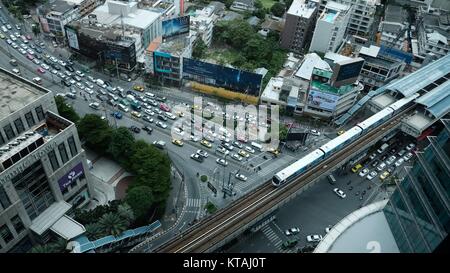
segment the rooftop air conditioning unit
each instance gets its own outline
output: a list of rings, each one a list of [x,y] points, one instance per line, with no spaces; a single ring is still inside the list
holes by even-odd
[[[33,131],[29,131],[31,132],[27,132],[26,131],[25,136],[32,136],[36,133]]]
[[[14,146],[18,146],[20,143],[16,141],[9,143],[9,145]]]
[[[0,148],[1,153],[2,152],[6,152],[10,150],[9,146],[7,145],[4,147]]]

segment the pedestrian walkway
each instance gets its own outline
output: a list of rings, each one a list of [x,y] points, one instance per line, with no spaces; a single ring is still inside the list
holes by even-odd
[[[189,198],[187,199],[187,203],[186,207],[201,207],[202,200],[198,198]]]

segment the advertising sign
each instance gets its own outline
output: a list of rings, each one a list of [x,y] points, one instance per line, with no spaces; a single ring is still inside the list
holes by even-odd
[[[262,78],[261,74],[254,73],[241,70],[204,62],[187,58],[183,58],[183,78],[186,79],[196,81],[201,83],[208,84],[243,93],[255,96],[259,96],[261,86]]]
[[[214,194],[217,194],[217,191],[215,187],[214,187],[209,181],[207,185],[209,189],[211,189],[212,192],[214,192]]]
[[[190,16],[188,15],[186,16],[179,17],[172,19],[162,21],[162,29],[163,33],[162,37],[165,38],[171,37],[175,36],[189,33],[190,25]]]
[[[332,111],[335,109],[337,101],[339,100],[339,96],[317,91],[313,89],[312,88],[309,92],[307,102],[308,100],[308,104],[314,107],[315,107],[327,110]]]
[[[84,171],[82,163],[80,162],[75,166],[66,174],[58,180],[58,183],[61,191],[62,191],[72,184],[73,180],[74,181],[82,175],[84,174]]]
[[[48,24],[48,20],[43,17],[39,17],[39,21],[40,20],[43,31],[47,33],[50,32],[49,26]]]
[[[70,28],[66,28],[66,33],[68,41],[69,47],[70,47],[74,49],[78,50],[80,49],[79,46],[78,39],[76,31]]]

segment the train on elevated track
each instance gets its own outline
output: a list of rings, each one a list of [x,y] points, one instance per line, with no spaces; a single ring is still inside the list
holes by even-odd
[[[414,94],[416,95],[401,99],[391,104],[382,110],[356,125],[341,135],[336,137],[320,147],[275,174],[272,179],[272,183],[275,187],[279,187],[293,181],[306,171],[315,166],[339,150],[356,140],[363,135],[384,122],[390,118],[400,110],[411,104],[416,98],[420,96],[419,94]]]

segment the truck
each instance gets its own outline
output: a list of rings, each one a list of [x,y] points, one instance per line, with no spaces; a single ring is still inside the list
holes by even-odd
[[[383,153],[389,146],[389,144],[385,143],[381,145],[381,147],[376,151],[380,154]]]

